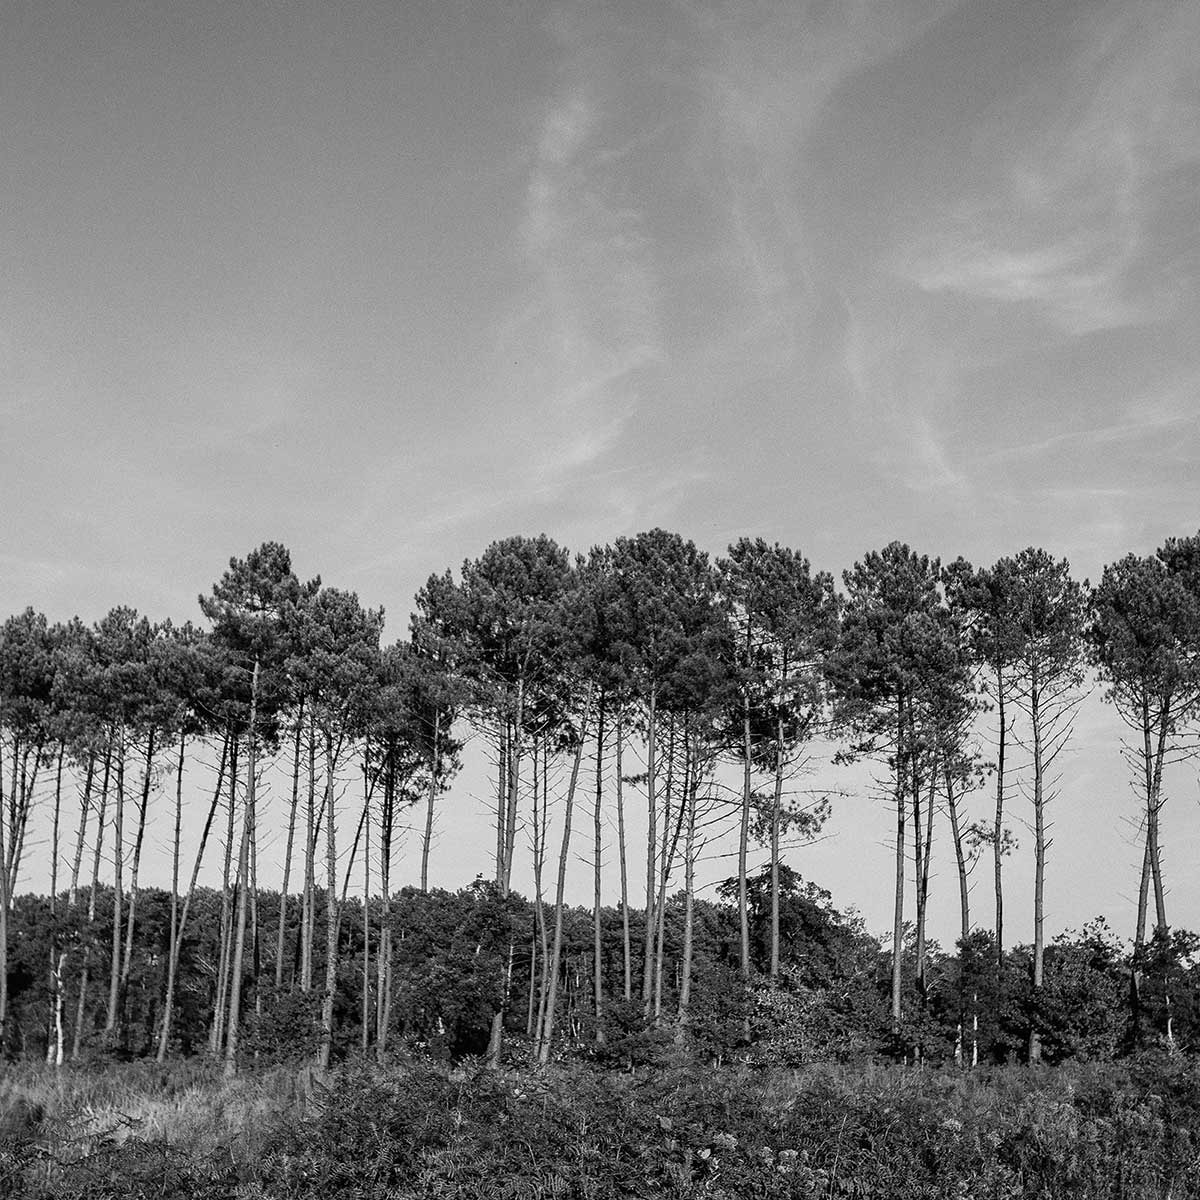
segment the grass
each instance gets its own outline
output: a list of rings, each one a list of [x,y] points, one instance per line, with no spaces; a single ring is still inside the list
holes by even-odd
[[[383,1069],[349,1065],[321,1079],[309,1069],[272,1069],[227,1082],[204,1063],[108,1065],[55,1071],[32,1065],[12,1065],[0,1085],[0,1196],[94,1200],[139,1196],[270,1200],[549,1197],[843,1197],[936,1197],[1161,1200],[1200,1196],[1200,1070],[1181,1058],[1041,1070],[1010,1068],[962,1074],[883,1067],[815,1067],[797,1071],[708,1070],[680,1061],[633,1075],[575,1066],[491,1073],[418,1061]]]

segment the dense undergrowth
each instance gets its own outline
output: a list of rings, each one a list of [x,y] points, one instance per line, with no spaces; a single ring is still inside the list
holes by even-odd
[[[199,1067],[160,1070],[141,1065],[57,1074],[19,1067],[4,1081],[0,1139],[0,1195],[33,1200],[244,1197],[259,1200],[456,1198],[791,1197],[1158,1198],[1200,1196],[1200,1069],[1185,1058],[1152,1054],[1113,1064],[1075,1064],[1051,1071],[1004,1067],[960,1074],[878,1066],[798,1070],[698,1069],[694,1062],[663,1062],[654,1071],[619,1073],[581,1066],[487,1072],[467,1063],[454,1068],[420,1059],[387,1068],[346,1066],[324,1078],[283,1068],[226,1083]]]

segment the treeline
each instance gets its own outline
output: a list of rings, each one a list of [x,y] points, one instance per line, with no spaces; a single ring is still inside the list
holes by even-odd
[[[0,1029],[6,1051],[34,1050],[59,1063],[96,1045],[136,1054],[205,1049],[233,1072],[273,1020],[324,1066],[348,1041],[384,1057],[394,1030],[419,1034],[397,1011],[413,928],[403,905],[426,893],[435,818],[470,735],[489,747],[495,782],[495,874],[422,968],[445,976],[466,928],[488,1032],[482,1050],[498,1064],[506,1031],[526,1034],[538,1062],[584,1030],[598,1053],[620,1032],[696,1043],[716,997],[731,998],[737,1044],[756,1042],[755,1004],[782,1006],[794,1026],[816,985],[790,971],[785,911],[797,888],[781,859],[786,845],[817,833],[829,807],[796,791],[795,778],[817,746],[836,743],[838,759],[870,761],[894,811],[895,919],[890,947],[866,951],[840,1020],[856,1029],[882,995],[890,1054],[932,1055],[953,1027],[953,1054],[978,1057],[980,1024],[1019,1030],[1025,1058],[1062,1057],[1043,918],[1047,814],[1079,703],[1097,678],[1130,731],[1124,747],[1140,800],[1144,855],[1132,955],[1126,957],[1093,931],[1080,941],[1124,977],[1120,1045],[1176,1036],[1190,1001],[1190,938],[1168,925],[1159,829],[1165,766],[1188,752],[1200,701],[1200,536],[1169,540],[1156,555],[1120,559],[1093,589],[1045,551],[1029,549],[986,568],[931,559],[895,542],[844,571],[842,591],[794,550],[744,538],[715,563],[680,535],[656,529],[574,558],[547,537],[506,539],[420,589],[408,639],[382,646],[383,615],[348,592],[296,577],[286,548],[269,542],[231,565],[200,604],[208,628],[156,623],[120,607],[95,624],[52,625],[30,608],[0,630]],[[1013,842],[1007,823],[1017,783],[1032,803],[1035,879],[1033,945],[1006,955],[1003,861]],[[927,938],[931,845],[947,826],[957,869],[962,940],[948,960]],[[259,888],[261,816],[269,769],[287,779],[281,892]],[[154,792],[171,797],[172,888],[163,894],[138,884]],[[738,862],[725,907],[696,898],[696,862],[728,835]],[[564,897],[568,864],[590,832],[593,890],[586,946]],[[18,895],[34,811],[46,829],[52,886],[44,901]],[[392,869],[399,828],[416,814],[422,842],[418,887],[399,893]],[[982,934],[971,911],[968,869],[981,853],[991,859],[995,901]],[[612,825],[621,892],[604,907],[602,855]],[[532,847],[528,906],[512,890],[518,836]],[[219,892],[197,888],[205,854],[222,856]],[[644,812],[645,845],[635,853],[626,825],[630,804]],[[987,795],[988,818],[972,821],[965,804],[973,791]],[[199,841],[183,846],[184,809],[196,808]],[[748,871],[752,842],[768,853],[762,877]],[[471,1034],[448,1038],[456,1053],[478,1040],[479,1005]],[[863,1046],[884,1047],[871,1017]]]

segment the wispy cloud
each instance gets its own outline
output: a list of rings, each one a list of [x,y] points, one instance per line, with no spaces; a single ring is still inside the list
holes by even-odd
[[[1200,86],[1195,69],[1195,47],[1200,41],[1200,8],[1186,0],[1135,5],[1108,5],[1075,29],[1075,52],[1052,81],[1031,89],[997,111],[976,138],[977,153],[998,158],[998,171],[987,178],[986,190],[966,195],[943,213],[941,221],[896,254],[895,271],[928,292],[949,291],[990,301],[1030,304],[1066,333],[1084,333],[1157,321],[1177,311],[1182,289],[1194,289],[1197,281],[1147,262],[1149,234],[1182,171],[1200,162]]]

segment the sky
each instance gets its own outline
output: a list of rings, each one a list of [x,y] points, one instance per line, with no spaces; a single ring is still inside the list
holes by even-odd
[[[661,524],[717,554],[743,533],[791,544],[833,572],[897,537],[930,554],[982,561],[1041,545],[1095,581],[1106,562],[1196,530],[1200,421],[1200,6],[1189,0],[675,0],[149,3],[130,0],[0,0],[0,609],[95,620],[116,603],[180,621],[233,556],[271,538],[290,546],[296,568],[387,608],[389,637],[402,637],[419,583],[509,534],[547,532],[575,550]],[[1063,790],[1049,922],[1075,925],[1107,906],[1124,924],[1140,861],[1123,818],[1133,806],[1115,749],[1119,726],[1097,698],[1085,708]],[[881,928],[886,922],[886,813],[859,797],[810,856],[815,876]],[[1185,880],[1200,832],[1194,771],[1173,779],[1168,867],[1182,921],[1200,926],[1200,887]],[[864,822],[879,830],[878,867],[862,861],[850,837]],[[486,871],[486,829],[464,831]]]

